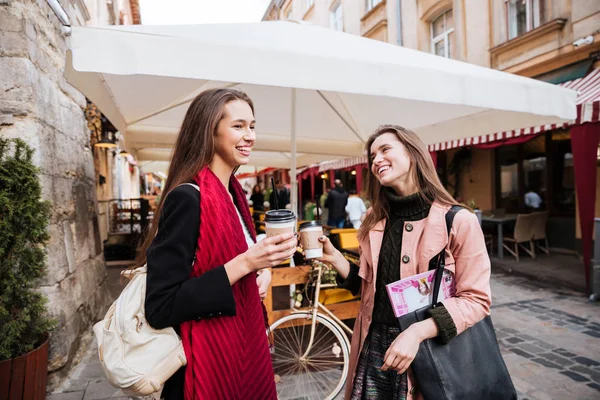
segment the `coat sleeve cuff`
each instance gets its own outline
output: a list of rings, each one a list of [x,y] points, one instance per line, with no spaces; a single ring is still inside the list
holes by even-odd
[[[429,315],[432,317],[438,328],[439,332],[438,338],[443,344],[447,344],[451,339],[457,336],[457,329],[455,324],[450,314],[443,304],[440,303],[438,306],[429,310]]]
[[[351,291],[353,295],[357,295],[360,290],[361,283],[361,279],[359,275],[359,268],[355,263],[350,262],[350,270],[348,275],[345,280],[338,275],[336,275],[336,280],[338,287]]]
[[[202,290],[197,290],[197,294],[201,299],[202,306],[196,318],[198,319],[207,317],[224,316],[236,316],[236,304],[232,289],[224,266],[220,266],[208,271],[199,277],[194,279],[201,281]]]

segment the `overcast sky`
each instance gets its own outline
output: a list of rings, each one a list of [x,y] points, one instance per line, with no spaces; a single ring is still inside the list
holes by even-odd
[[[145,25],[169,25],[215,23],[242,22],[251,22],[260,21],[270,1],[268,0],[140,0],[140,7],[142,23]]]

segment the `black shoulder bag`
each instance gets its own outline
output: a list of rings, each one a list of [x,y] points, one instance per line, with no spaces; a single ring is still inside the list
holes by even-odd
[[[443,344],[434,338],[423,341],[411,366],[421,391],[426,400],[512,400],[518,398],[510,376],[500,351],[491,318],[487,317],[454,338],[447,344]],[[436,269],[432,304],[398,318],[403,331],[412,324],[429,318],[428,310],[436,306],[445,264],[445,249],[431,261],[432,267]],[[446,221],[448,236],[455,214],[462,208],[454,205],[446,215]]]

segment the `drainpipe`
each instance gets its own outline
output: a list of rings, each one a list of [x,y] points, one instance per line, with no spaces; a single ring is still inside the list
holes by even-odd
[[[397,45],[401,46],[403,45],[402,36],[402,17],[401,4],[401,0],[397,0],[396,3],[396,8],[397,28]]]
[[[62,29],[64,35],[69,36],[71,32],[71,25],[70,20],[67,14],[61,4],[56,0],[47,0],[47,2],[63,26]]]

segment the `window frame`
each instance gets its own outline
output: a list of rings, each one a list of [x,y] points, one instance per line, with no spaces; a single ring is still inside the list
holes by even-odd
[[[507,35],[507,39],[511,40],[519,37],[542,25],[545,19],[544,17],[545,7],[544,0],[516,0],[517,2],[521,2],[525,4],[526,24],[525,31],[521,33],[517,32],[515,36],[511,37],[511,20],[510,9],[512,0],[504,0],[505,4],[506,23]],[[534,5],[536,2],[539,10],[538,21],[534,21]]]
[[[449,37],[451,33],[454,33],[454,23],[452,28],[447,28],[441,33],[437,36],[434,37],[434,23],[440,19],[440,18],[444,18],[444,26],[445,24],[446,15],[450,12],[454,12],[451,8],[446,10],[441,13],[435,18],[431,20],[430,27],[430,39],[431,53],[436,55],[436,44],[443,41],[444,43],[444,58],[452,58],[450,52],[449,44],[450,40]]]
[[[343,9],[341,0],[338,1],[333,3],[333,4],[330,9],[330,25],[331,29],[342,32],[344,31]],[[336,18],[336,11],[340,10],[339,17],[339,21]],[[336,22],[339,22],[340,22],[340,26],[338,30],[336,27]]]

